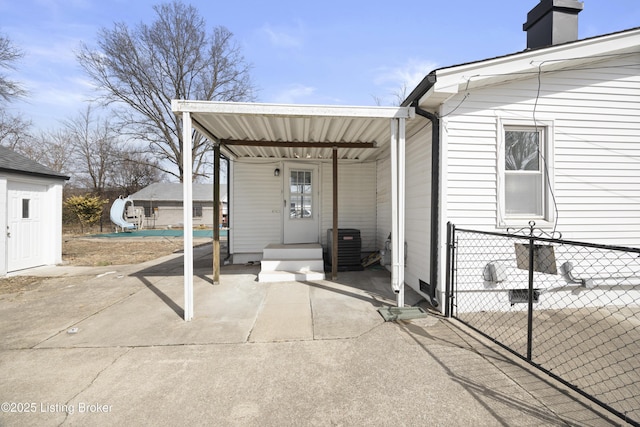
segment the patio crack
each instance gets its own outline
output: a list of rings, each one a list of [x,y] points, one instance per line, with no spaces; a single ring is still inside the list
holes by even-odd
[[[94,384],[101,376],[105,371],[113,366],[122,358],[130,352],[134,347],[127,347],[126,350],[117,356],[108,364],[98,372],[96,374],[92,380],[83,388],[79,391],[66,402],[65,402],[64,406],[67,407],[69,406],[71,402],[78,398],[82,394],[94,385]],[[65,418],[60,425],[64,425],[67,421],[68,417],[73,413],[67,411]]]
[[[259,318],[266,304],[266,302],[269,290],[268,289],[264,296],[257,311],[254,319],[253,322],[244,342],[245,343],[251,343],[252,335],[257,324]]]
[[[310,313],[311,327],[311,331],[312,341],[316,341],[315,332],[315,322],[313,306],[313,299],[311,293],[312,293],[314,288],[309,287],[308,291],[309,303]]]

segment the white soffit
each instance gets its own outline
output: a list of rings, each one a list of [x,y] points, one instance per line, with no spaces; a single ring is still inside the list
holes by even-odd
[[[332,147],[326,145],[334,142],[343,144],[338,150],[339,158],[363,161],[377,157],[379,153],[386,151],[390,140],[390,118],[414,118],[413,107],[377,107],[294,105],[173,100],[172,108],[175,113],[190,112],[196,127],[221,141],[241,141],[265,143],[261,146],[236,144],[226,147],[230,153],[239,158],[280,158],[329,159],[332,155]],[[295,146],[295,143],[312,143],[304,147]],[[277,146],[268,146],[269,141],[279,143]],[[376,148],[370,148],[369,144],[374,144]]]

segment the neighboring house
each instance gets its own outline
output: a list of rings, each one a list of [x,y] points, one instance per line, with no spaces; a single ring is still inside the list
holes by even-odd
[[[184,222],[183,211],[183,185],[178,183],[154,183],[129,196],[133,201],[135,207],[144,207],[144,228],[182,227]],[[193,200],[192,215],[194,226],[213,227],[213,184],[193,184]],[[227,213],[226,200],[226,185],[222,184],[220,188],[221,200],[221,217],[222,225],[226,224]]]
[[[44,265],[54,265],[62,262],[62,195],[64,183],[69,177],[56,172],[5,147],[0,147],[0,226],[3,230],[0,234],[0,276],[16,271]]]
[[[392,233],[392,287],[400,293],[404,283],[438,301],[444,301],[446,237],[447,223],[493,231],[525,227],[532,221],[545,230],[560,230],[565,238],[640,247],[640,41],[640,28],[577,41],[577,17],[583,3],[567,0],[543,0],[528,14],[527,29],[528,49],[518,53],[434,70],[413,90],[401,107],[344,107],[174,101],[172,108],[185,121],[185,139],[192,125],[219,146],[222,153],[231,158],[230,249],[236,264],[261,258],[265,245],[316,242],[328,247],[327,231],[337,222],[339,228],[354,228],[361,231],[363,253],[382,249]],[[192,285],[185,271],[185,291]]]

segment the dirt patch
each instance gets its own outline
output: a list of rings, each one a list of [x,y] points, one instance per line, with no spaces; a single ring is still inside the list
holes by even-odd
[[[79,266],[100,266],[134,264],[138,264],[183,250],[183,239],[155,238],[95,238],[69,237],[63,237],[62,256],[64,263]]]
[[[63,235],[62,252],[63,262],[68,265],[81,266],[100,266],[138,264],[184,250],[182,238],[151,237],[139,238],[87,238],[83,236],[75,236]],[[0,295],[4,294],[24,292],[35,289],[47,278],[31,276],[15,276],[11,277],[0,278]],[[194,246],[203,245],[211,242],[211,239],[201,238],[203,239],[194,239]]]
[[[0,278],[0,295],[4,294],[17,293],[23,292],[35,289],[41,284],[44,278],[40,277],[28,276],[15,276],[11,277]]]

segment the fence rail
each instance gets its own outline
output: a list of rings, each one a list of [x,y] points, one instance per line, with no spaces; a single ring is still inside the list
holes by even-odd
[[[537,235],[533,224],[526,234],[495,233],[457,228],[449,223],[447,287],[451,297],[446,309],[456,318],[633,425],[640,426],[640,249],[576,242]]]

